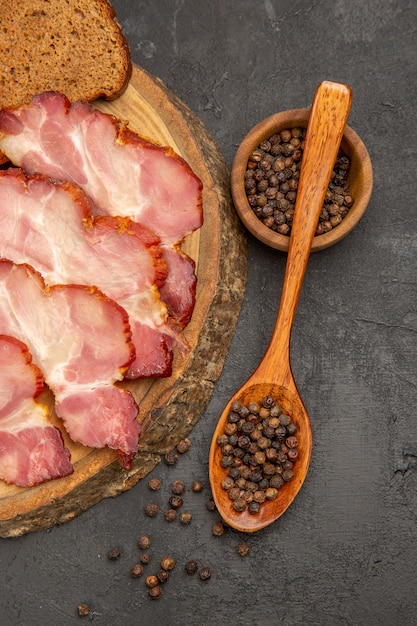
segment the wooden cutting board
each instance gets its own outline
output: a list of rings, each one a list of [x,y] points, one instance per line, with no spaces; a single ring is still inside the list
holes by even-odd
[[[70,476],[28,489],[9,486],[0,480],[0,537],[17,536],[70,520],[105,497],[114,496],[132,487],[161,460],[161,456],[169,451],[188,434],[205,410],[221,371],[234,331],[244,294],[247,268],[246,238],[234,211],[229,192],[229,172],[217,146],[197,117],[157,79],[135,66],[126,93],[113,102],[95,101],[97,108],[129,121],[129,127],[160,145],[170,146],[186,160],[203,182],[204,226],[184,241],[182,249],[195,260],[198,282],[195,308],[192,319],[184,332],[191,349],[185,357],[175,352],[173,371],[171,378],[124,382],[120,383],[130,389],[140,407],[140,419],[144,433],[141,438],[138,452],[130,471],[121,470],[116,460],[116,454],[109,450],[93,450],[71,442],[62,429],[65,441],[70,450],[75,472]],[[48,389],[38,399],[50,406],[54,423],[61,426],[53,411],[53,398]]]

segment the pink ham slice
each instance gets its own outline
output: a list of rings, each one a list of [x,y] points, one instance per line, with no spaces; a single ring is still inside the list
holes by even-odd
[[[67,476],[73,472],[69,450],[65,447],[61,433],[49,420],[48,407],[36,401],[36,399],[44,387],[43,377],[39,369],[31,362],[32,358],[25,344],[10,336],[0,335],[0,479],[10,484],[15,484],[22,487],[30,487],[52,479]]]
[[[106,216],[92,217],[91,204],[81,189],[72,183],[55,183],[41,175],[26,177],[21,169],[11,168],[0,172],[0,255],[17,263],[28,263],[41,273],[47,284],[64,284],[73,283],[95,285],[109,297],[117,301],[128,313],[136,355],[126,374],[127,378],[138,378],[164,376],[171,374],[172,353],[167,344],[179,336],[168,316],[167,307],[160,298],[158,286],[164,284],[167,273],[158,238],[154,233],[127,218]]]
[[[150,143],[128,129],[126,124],[117,120],[112,116],[93,109],[89,104],[78,102],[71,106],[65,95],[50,92],[34,97],[29,105],[10,110],[3,110],[0,114],[0,147],[14,163],[21,166],[30,174],[41,172],[56,179],[69,180],[79,185],[93,201],[97,213],[127,216],[153,230],[163,243],[174,244],[202,225],[201,183],[184,160],[169,148],[160,147]]]
[[[57,414],[63,421],[71,440],[93,448],[108,447],[119,451],[119,464],[128,469],[137,450],[140,427],[136,420],[138,409],[133,397],[129,392],[116,386],[114,382],[121,380],[134,355],[134,348],[130,341],[130,333],[127,314],[121,307],[94,288],[77,285],[58,285],[47,287],[39,274],[27,264],[18,265],[4,259],[0,259],[0,333],[12,336],[25,343],[55,396]]]
[[[128,129],[126,124],[81,102],[71,105],[64,95],[49,92],[34,97],[29,105],[0,112],[0,148],[14,164],[23,167],[28,174],[39,172],[56,179],[69,180],[79,185],[93,201],[95,213],[101,215],[127,216],[154,231],[164,246],[170,248],[171,255],[176,252],[176,246],[186,235],[199,228],[203,223],[201,182],[184,160],[169,148],[160,147],[150,143]],[[181,291],[189,283],[190,289],[187,297],[194,307],[195,283],[189,281],[190,270],[194,269],[190,260],[184,257],[174,267],[179,273],[175,275],[175,283]],[[175,297],[167,303],[172,317],[184,320],[190,317],[189,306],[184,308],[181,301]],[[179,302],[180,310],[174,309]]]

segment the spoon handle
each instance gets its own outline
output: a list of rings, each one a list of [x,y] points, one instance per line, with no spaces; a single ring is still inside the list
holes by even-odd
[[[265,356],[256,372],[261,374],[261,378],[282,382],[284,377],[291,377],[289,352],[291,329],[312,243],[317,226],[321,210],[348,117],[352,98],[349,86],[324,80],[317,89],[312,105],[308,124],[294,216],[279,311],[272,337]]]

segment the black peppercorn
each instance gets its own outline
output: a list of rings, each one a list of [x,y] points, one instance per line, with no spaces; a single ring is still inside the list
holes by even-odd
[[[277,497],[278,493],[278,488],[268,487],[265,492],[266,499],[271,500],[273,500]]]
[[[149,589],[149,594],[152,599],[156,599],[155,600],[160,598],[162,594],[162,591],[159,585],[156,586]]]
[[[243,433],[248,434],[250,434],[254,429],[255,428],[253,423],[249,421],[248,421],[243,424],[241,429]]]
[[[206,501],[206,507],[210,512],[214,512],[216,510],[216,506],[214,500],[211,498]]]
[[[164,458],[165,460],[166,465],[171,466],[175,465],[178,461],[178,454],[173,450],[166,454]]]
[[[237,547],[237,551],[240,556],[245,557],[249,554],[250,550],[250,547],[248,543],[246,542],[240,542]]]
[[[79,617],[84,617],[88,616],[89,612],[89,608],[87,604],[84,603],[79,605],[78,604],[77,611]]]
[[[172,485],[172,493],[178,495],[182,495],[185,491],[185,485],[182,481],[178,480],[176,480]]]
[[[269,483],[270,485],[270,487],[274,488],[279,489],[283,486],[284,482],[283,478],[279,475],[276,474],[272,477],[271,478]]]
[[[196,561],[192,560],[189,560],[185,565],[185,570],[187,574],[192,575],[196,573],[198,569],[198,565]]]
[[[192,491],[198,493],[203,491],[203,485],[201,481],[193,481],[192,486]]]
[[[292,461],[294,461],[297,457],[298,459],[298,454],[299,454],[297,449],[295,448],[293,448],[289,450],[287,454],[289,459]]]
[[[177,509],[183,506],[183,499],[181,496],[177,495],[174,495],[169,498],[169,503],[172,509]]]
[[[291,419],[288,415],[284,414],[281,414],[279,418],[281,426],[287,426],[290,424],[291,420]]]
[[[253,501],[248,504],[248,509],[249,513],[254,514],[255,514],[259,513],[260,509],[260,503],[256,502],[257,501]]]
[[[147,576],[145,583],[149,588],[153,588],[157,586],[159,581],[158,580],[157,576],[153,575],[149,575],[151,576]]]
[[[223,446],[227,444],[228,442],[228,436],[225,434],[221,434],[217,439],[217,441],[218,445]]]
[[[187,438],[185,438],[178,443],[176,447],[178,453],[183,454],[189,450],[191,443],[189,439]]]
[[[291,469],[287,469],[283,472],[282,476],[283,480],[287,482],[288,482],[294,478],[294,474],[292,470]]]
[[[145,514],[149,517],[155,517],[159,512],[160,508],[158,504],[154,503],[150,503],[146,505],[145,510]]]
[[[169,572],[166,570],[161,569],[157,574],[157,578],[160,583],[165,583],[169,578]]]
[[[192,519],[192,514],[189,512],[182,512],[179,517],[180,523],[185,524],[183,525],[188,525],[191,523]]]
[[[245,500],[241,497],[240,497],[233,501],[233,507],[236,512],[241,512],[247,509],[247,504]]]
[[[165,557],[161,562],[161,567],[164,571],[165,570],[169,571],[173,569],[175,565],[175,560],[171,557]]]
[[[227,456],[223,456],[221,460],[221,465],[223,468],[227,468],[233,466],[233,457],[229,455],[225,455]]]
[[[168,522],[174,522],[177,516],[177,511],[174,509],[168,509],[164,514],[165,520]]]
[[[240,418],[239,413],[237,413],[237,412],[233,410],[229,413],[228,418],[228,422],[231,423],[236,423],[238,422]]]
[[[243,486],[241,485],[240,487],[238,486],[232,488],[228,490],[228,495],[229,499],[233,501],[237,500],[240,496],[241,490],[244,485]]]
[[[150,490],[155,491],[159,490],[161,486],[161,482],[159,479],[155,478],[151,479],[150,479],[148,483],[148,486]]]
[[[223,523],[222,522],[218,522],[214,524],[212,528],[212,533],[213,535],[218,537],[221,536],[225,533],[225,528]]]
[[[151,557],[149,553],[144,553],[140,556],[140,560],[142,564],[147,565],[150,563],[151,559]]]
[[[211,570],[207,567],[203,567],[199,572],[199,577],[202,581],[206,581],[210,579],[211,577]]]
[[[133,565],[130,571],[130,573],[133,578],[137,578],[142,576],[143,574],[143,566],[139,563],[135,563],[137,564]]]
[[[112,547],[108,552],[108,556],[107,554],[109,560],[116,560],[120,558],[121,554],[120,550],[116,547]]]
[[[149,549],[150,545],[151,545],[151,541],[149,537],[150,536],[144,535],[140,537],[138,541],[138,545],[140,549],[145,550]]]
[[[229,472],[229,476],[226,476],[221,482],[222,487],[224,490],[228,490],[234,487],[235,483],[233,478],[230,476],[230,472]],[[238,476],[239,474],[238,470],[236,470],[238,472]],[[234,471],[232,470],[234,469],[230,470],[230,471]]]

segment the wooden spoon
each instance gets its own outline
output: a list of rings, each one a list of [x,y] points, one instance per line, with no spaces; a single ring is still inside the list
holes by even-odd
[[[213,436],[209,459],[209,473],[213,497],[220,515],[229,526],[244,532],[254,532],[270,524],[283,514],[292,502],[303,484],[310,462],[312,447],[312,436],[309,416],[304,406],[292,374],[290,362],[290,341],[292,324],[319,216],[351,106],[351,90],[347,85],[325,81],[319,85],[313,101],[308,124],[304,152],[280,305],[272,337],[263,359],[253,374],[228,402],[220,418]],[[260,402],[267,395],[272,396],[297,426],[297,435],[299,456],[293,466],[294,478],[280,489],[276,499],[265,501],[257,514],[235,511],[226,491],[220,484],[229,471],[221,466],[222,451],[216,440],[223,432],[234,400],[238,400],[245,405],[252,401]]]

